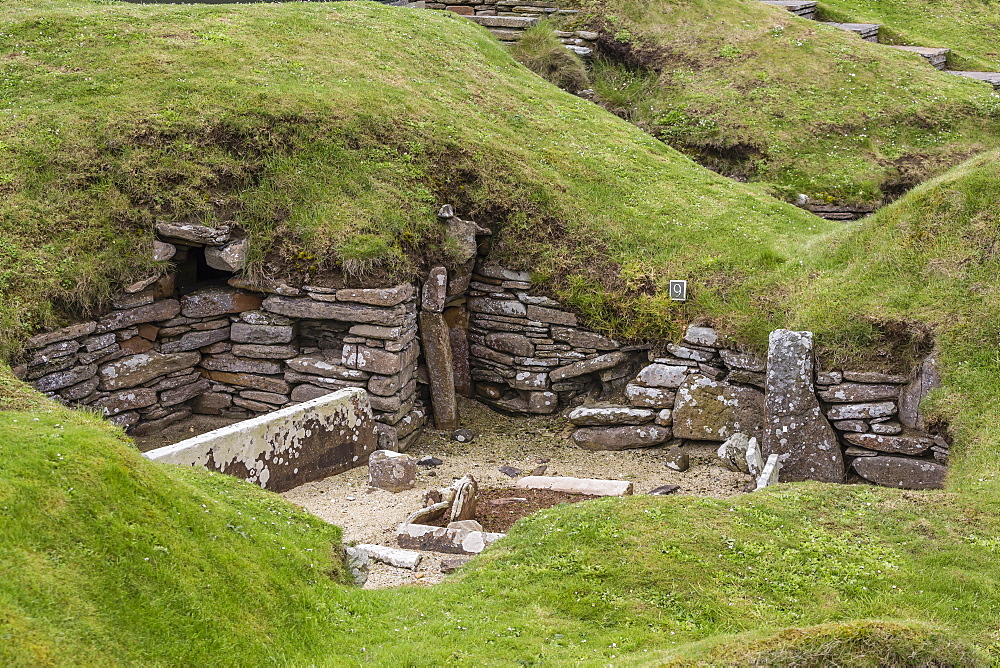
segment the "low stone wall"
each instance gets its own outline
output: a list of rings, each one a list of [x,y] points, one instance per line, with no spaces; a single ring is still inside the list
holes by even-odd
[[[426,412],[418,398],[417,368],[420,351],[417,337],[416,290],[410,283],[383,289],[338,289],[315,286],[262,286],[263,293],[240,289],[242,279],[232,278],[229,285],[209,285],[179,296],[175,273],[137,285],[113,303],[114,310],[100,318],[32,337],[26,344],[31,356],[14,371],[39,390],[69,404],[95,407],[116,423],[137,434],[153,433],[194,413],[241,418],[269,412],[350,386],[368,390],[383,448],[406,449],[426,420]],[[164,228],[155,250],[164,260],[199,251],[208,259],[233,248],[227,232],[189,225]]]
[[[468,330],[469,360],[476,398],[494,407],[514,413],[547,414],[557,412],[576,396],[592,392],[608,394],[615,383],[622,384],[636,369],[636,361],[644,359],[645,349],[623,346],[615,341],[581,327],[576,316],[554,300],[530,294],[530,275],[493,266],[477,266],[468,293],[469,326]]]
[[[648,447],[676,439],[721,442],[740,432],[764,442],[764,455],[778,454],[783,462],[781,480],[821,480],[843,483],[848,471],[877,484],[918,489],[941,486],[950,446],[942,434],[928,433],[918,408],[921,400],[938,383],[932,356],[910,375],[896,375],[865,371],[814,371],[811,333],[780,330],[773,334],[767,361],[725,346],[713,328],[691,326],[680,344],[667,345],[667,354],[653,359],[628,381],[620,403],[593,403],[573,409],[568,418],[579,427],[572,438],[580,447],[597,450]]]
[[[307,482],[345,471],[366,461],[377,446],[376,424],[365,392],[359,389],[346,389],[209,432],[181,442],[145,453],[146,457],[154,461],[185,466],[204,467],[242,478],[276,492],[282,492]]]

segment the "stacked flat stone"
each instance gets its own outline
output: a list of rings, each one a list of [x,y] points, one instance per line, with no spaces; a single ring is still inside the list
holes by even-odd
[[[229,284],[206,287],[177,298],[173,274],[137,283],[113,303],[113,310],[101,318],[32,337],[27,343],[29,357],[16,373],[40,390],[69,404],[97,407],[111,420],[136,434],[153,433],[194,413],[244,418],[315,398],[345,387],[366,388],[378,424],[381,448],[404,449],[416,439],[427,413],[418,397],[417,372],[420,354],[416,320],[416,291],[410,283],[388,288],[344,289],[264,283],[251,293],[245,280],[235,276]],[[194,225],[160,224],[153,253],[161,262],[203,246],[206,257],[216,251],[223,256],[210,262],[217,269],[241,264],[246,242],[231,239],[230,230]]]
[[[554,300],[530,294],[530,275],[493,266],[477,266],[468,293],[469,328],[468,332],[469,358],[476,397],[485,403],[508,412],[530,414],[548,414],[556,412],[572,398],[588,390],[593,380],[597,378],[606,383],[622,380],[634,372],[635,349],[624,349],[618,342],[580,327],[576,316]]]
[[[588,58],[592,56],[596,48],[597,42],[599,35],[597,32],[581,30],[573,31],[560,31],[556,30],[555,34],[566,47],[578,55],[584,58]]]
[[[445,10],[468,16],[527,16],[539,18],[546,18],[556,15],[564,15],[577,14],[577,10],[561,9],[557,2],[524,0],[447,0],[447,2],[428,2],[424,5],[426,9]]]

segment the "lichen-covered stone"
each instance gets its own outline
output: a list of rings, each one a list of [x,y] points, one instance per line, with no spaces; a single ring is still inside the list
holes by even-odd
[[[609,427],[587,427],[576,430],[572,436],[573,441],[581,448],[589,450],[618,450],[648,447],[659,445],[671,439],[671,429],[653,424]]]
[[[889,417],[896,414],[897,410],[895,402],[887,401],[881,402],[854,404],[836,404],[827,408],[827,418],[834,421],[845,420],[857,420]]]
[[[851,403],[870,402],[897,398],[900,393],[899,385],[882,385],[847,382],[832,386],[818,392],[819,399],[831,403]]]
[[[760,437],[763,424],[764,394],[755,389],[731,385],[724,382],[715,381],[700,374],[690,374],[678,390],[673,410],[673,430],[675,437],[694,440],[723,441],[738,432]]]
[[[654,387],[646,387],[632,384],[628,384],[625,389],[626,397],[630,405],[637,407],[652,408],[661,409],[674,407],[676,392],[673,390]]]
[[[656,413],[650,409],[620,406],[581,406],[572,410],[567,417],[572,424],[579,426],[601,426],[634,425],[644,424],[653,420]]]
[[[669,365],[654,363],[643,368],[632,383],[638,385],[656,388],[678,388],[682,384],[690,369],[686,366]]]
[[[871,457],[859,457],[852,462],[852,469],[863,478],[878,485],[906,489],[940,489],[944,487],[947,471],[945,466],[930,460],[896,456],[880,456]]]
[[[628,361],[629,357],[623,352],[611,352],[555,369],[550,374],[550,381],[556,382],[611,368]]]
[[[209,287],[186,295],[181,298],[181,313],[187,318],[209,318],[227,314],[241,313],[245,311],[255,311],[260,308],[263,300],[260,296],[245,292],[229,287]]]
[[[762,442],[762,454],[769,459],[772,454],[787,455],[781,463],[781,481],[818,480],[828,482],[843,482],[845,473],[842,451],[835,432],[822,412],[815,393],[814,378],[813,333],[784,330],[776,330],[770,334],[767,366],[765,412],[766,421]]]
[[[918,455],[923,453],[934,445],[934,441],[928,437],[916,435],[885,435],[874,433],[862,433],[858,434],[846,434],[844,438],[851,444],[869,449],[893,454]]]
[[[411,456],[387,450],[377,450],[369,457],[369,485],[392,492],[399,492],[414,488],[416,481],[416,460]]]
[[[924,430],[926,426],[920,410],[920,404],[930,391],[940,384],[940,373],[937,367],[937,359],[936,354],[931,354],[921,364],[916,373],[914,378],[902,391],[899,397],[899,419],[904,426]]]
[[[200,361],[201,355],[196,352],[185,352],[173,354],[163,354],[155,352],[148,352],[120,359],[103,365],[98,370],[102,390],[116,390],[122,388],[138,386],[161,376],[193,367]]]

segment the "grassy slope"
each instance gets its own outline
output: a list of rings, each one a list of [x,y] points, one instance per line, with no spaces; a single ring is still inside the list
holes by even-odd
[[[806,20],[755,0],[584,0],[585,23],[600,28],[649,67],[663,72],[643,71],[613,63],[596,63],[593,79],[598,93],[607,106],[675,146],[694,152],[705,165],[768,184],[790,200],[802,192],[813,198],[871,204],[953,166],[985,146],[996,146],[1000,127],[1000,98],[986,85],[937,72],[919,57],[863,41],[855,35]],[[958,25],[955,42],[975,26],[987,40],[993,34],[986,20]],[[948,32],[952,24],[941,24],[940,32]]]
[[[622,124],[532,80],[473,30],[449,17],[378,14],[382,9],[335,6],[294,8],[296,21],[343,11],[361,29],[378,18],[389,36],[399,20],[415,31],[443,20],[458,37],[444,37],[449,54],[462,50],[467,72],[494,57],[508,74],[474,93],[489,112],[500,113],[497,89],[536,98],[518,133],[540,152],[518,168],[530,167],[580,196],[535,204],[579,210],[579,234],[594,234],[623,265],[617,291],[681,273],[696,280],[696,298],[674,317],[708,316],[749,344],[760,345],[769,328],[788,324],[817,330],[830,355],[857,359],[889,320],[926,324],[942,345],[946,384],[932,403],[956,431],[956,460],[948,493],[917,494],[861,487],[787,486],[725,503],[685,498],[609,500],[544,513],[525,523],[467,573],[434,590],[363,592],[342,588],[321,576],[332,565],[326,549],[339,535],[247,485],[218,476],[156,468],[138,457],[111,428],[85,416],[37,404],[33,413],[0,413],[0,506],[5,514],[0,530],[0,632],[5,663],[194,662],[378,664],[595,663],[701,658],[717,662],[841,652],[843,663],[860,664],[884,656],[903,664],[910,652],[965,665],[997,642],[998,437],[994,434],[1000,391],[996,262],[990,240],[1000,224],[997,154],[988,154],[917,190],[870,220],[836,229],[755,196],[745,187],[704,174]],[[221,15],[239,23],[264,9],[127,9],[126,17],[149,12],[170,24]],[[75,21],[108,21],[120,9],[73,4]],[[559,137],[584,155],[572,157],[555,137],[558,117],[576,118],[579,131]],[[571,262],[567,290],[583,304],[588,277]],[[8,405],[22,405],[30,395],[0,373]],[[480,127],[483,154],[506,130]],[[455,135],[471,131],[456,113],[449,117]],[[17,242],[9,207],[3,240]],[[507,227],[537,244],[531,225]],[[30,253],[13,269],[36,266]],[[41,196],[38,208],[63,211]],[[477,119],[471,104],[449,98]]]
[[[449,13],[400,10],[361,3],[204,6],[154,6],[2,0],[0,47],[0,112],[0,350],[10,351],[24,334],[66,312],[82,312],[148,267],[146,252],[156,220],[234,221],[249,231],[256,254],[253,272],[269,273],[266,251],[301,271],[376,268],[405,276],[425,255],[437,262],[446,254],[434,213],[446,200],[488,225],[499,222],[498,252],[514,263],[534,264],[553,276],[591,276],[614,282],[619,265],[637,265],[635,282],[650,283],[645,248],[656,247],[664,269],[708,255],[745,265],[834,228],[794,209],[701,169],[625,122],[547,84],[516,64],[485,31]],[[657,272],[660,297],[629,296],[588,305],[598,322],[627,334],[642,326],[654,334],[672,326],[663,280]],[[632,303],[649,316],[636,327],[616,317]]]
[[[879,23],[883,25],[882,39],[889,43],[950,48],[949,65],[954,69],[1000,71],[1000,50],[996,37],[1000,32],[1000,5],[994,0],[940,0],[930,3],[919,0],[824,0],[819,7],[828,20]]]

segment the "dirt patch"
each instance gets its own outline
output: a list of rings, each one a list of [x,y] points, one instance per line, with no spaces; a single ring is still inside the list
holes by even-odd
[[[506,533],[516,521],[537,511],[566,503],[576,503],[601,497],[589,495],[567,493],[549,490],[513,489],[508,487],[480,489],[477,495],[477,512],[475,518],[487,532]],[[447,526],[448,522],[447,517],[427,524],[436,526]]]

